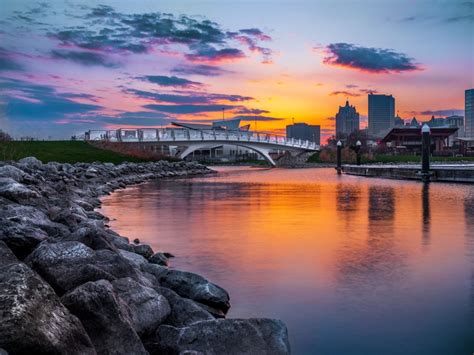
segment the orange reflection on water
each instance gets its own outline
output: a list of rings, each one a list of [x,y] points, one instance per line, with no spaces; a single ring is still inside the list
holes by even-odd
[[[258,316],[281,318],[288,324],[295,353],[311,353],[315,347],[322,353],[340,353],[349,348],[366,353],[382,351],[388,345],[409,344],[408,350],[416,352],[430,350],[436,353],[470,346],[469,309],[474,304],[472,280],[474,260],[474,223],[470,212],[474,203],[474,189],[466,185],[433,184],[427,187],[415,182],[368,179],[335,175],[332,169],[284,170],[279,169],[219,168],[220,175],[196,179],[151,182],[117,192],[103,199],[103,211],[113,219],[110,226],[122,234],[149,243],[157,250],[169,251],[177,255],[171,266],[199,273],[229,290],[232,302],[231,316],[245,317]]]

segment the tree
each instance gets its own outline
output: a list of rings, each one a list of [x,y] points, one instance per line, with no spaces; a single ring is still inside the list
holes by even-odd
[[[0,141],[11,141],[12,139],[12,137],[7,133],[2,130],[0,130]]]

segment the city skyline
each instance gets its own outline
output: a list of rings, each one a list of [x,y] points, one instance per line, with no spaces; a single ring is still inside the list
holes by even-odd
[[[206,122],[221,117],[223,107],[228,118],[240,117],[254,128],[282,133],[293,120],[321,126],[322,142],[334,132],[334,113],[347,98],[359,110],[362,129],[367,126],[367,93],[390,94],[397,98],[397,113],[404,118],[415,116],[421,120],[464,113],[464,91],[474,86],[473,72],[472,31],[473,11],[472,2],[442,2],[436,7],[427,2],[414,4],[410,2],[326,2],[295,4],[282,2],[273,8],[268,2],[232,2],[232,11],[226,11],[225,3],[162,2],[158,5],[143,3],[132,6],[122,1],[102,1],[91,6],[84,3],[65,4],[58,2],[37,3],[7,1],[4,12],[0,15],[3,45],[0,49],[0,72],[5,114],[0,119],[0,125],[15,135],[33,135],[39,138],[58,137],[64,138],[93,128],[150,127],[166,125],[175,120]],[[346,31],[356,25],[359,31]],[[337,26],[330,21],[337,16]],[[338,28],[343,22],[348,28]]]

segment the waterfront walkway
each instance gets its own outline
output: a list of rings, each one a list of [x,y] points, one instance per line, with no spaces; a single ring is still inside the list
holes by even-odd
[[[343,173],[350,175],[356,175],[360,176],[384,178],[399,179],[422,180],[421,169],[421,165],[417,164],[380,165],[368,165],[343,165],[342,168]],[[430,168],[431,176],[429,181],[450,182],[474,183],[474,164],[432,164]]]

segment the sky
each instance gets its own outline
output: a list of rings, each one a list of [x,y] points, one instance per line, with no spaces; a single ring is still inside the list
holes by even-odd
[[[419,120],[464,113],[464,90],[474,87],[474,0],[446,1],[380,0],[284,1],[177,0],[171,1],[138,0],[132,1],[48,1],[2,0],[0,15],[0,129],[10,132],[14,137],[27,136],[56,139],[79,135],[90,129],[169,126],[173,121],[209,122],[214,119],[239,117],[253,129],[283,134],[286,125],[296,122],[321,125],[323,139],[334,133],[334,116],[347,99],[361,114],[361,127],[367,124],[367,96],[369,92],[394,95],[399,116],[406,119],[416,116]]]

